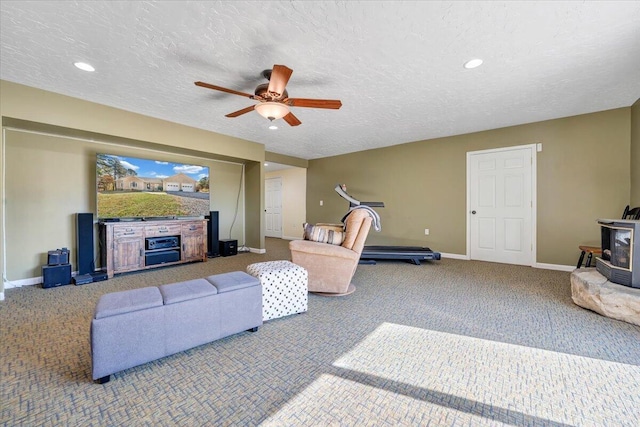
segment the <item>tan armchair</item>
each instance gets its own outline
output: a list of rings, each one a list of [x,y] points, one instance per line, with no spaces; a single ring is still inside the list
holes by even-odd
[[[370,228],[373,220],[365,209],[355,209],[345,218],[345,235],[342,245],[336,245],[306,240],[292,240],[289,245],[292,256],[292,262],[305,268],[308,272],[308,286],[309,292],[328,295],[347,295],[356,290],[351,281],[356,269]]]

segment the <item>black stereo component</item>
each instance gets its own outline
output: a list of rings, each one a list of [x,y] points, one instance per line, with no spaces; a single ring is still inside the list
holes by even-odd
[[[61,249],[54,250],[52,251],[48,251],[48,257],[47,264],[51,266],[52,265],[66,264],[69,263],[69,251],[66,247]]]
[[[64,264],[49,266],[42,266],[43,288],[49,288],[58,286],[67,285],[71,283],[71,264],[67,263],[68,264]]]
[[[162,251],[145,254],[145,266],[167,263],[176,262],[180,260],[180,252],[176,250],[171,250],[167,251]]]
[[[149,238],[146,239],[146,249],[151,250],[169,248],[174,248],[179,247],[179,242],[178,237],[172,236],[163,237]]]
[[[92,283],[93,281],[91,274],[77,274],[73,279],[74,284],[77,285],[82,285]]]
[[[90,274],[92,278],[93,282],[103,281],[108,279],[107,271],[99,270],[94,272],[93,272]]]
[[[238,246],[237,245],[237,240],[225,239],[226,240],[221,240],[219,241],[219,245],[220,255],[224,257],[229,256],[236,255]]]

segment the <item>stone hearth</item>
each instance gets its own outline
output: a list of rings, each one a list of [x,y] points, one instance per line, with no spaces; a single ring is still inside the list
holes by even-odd
[[[573,271],[571,275],[571,292],[574,303],[580,306],[596,312],[602,315],[615,319],[620,320],[640,326],[640,289],[625,286],[610,282],[594,268],[581,268]]]

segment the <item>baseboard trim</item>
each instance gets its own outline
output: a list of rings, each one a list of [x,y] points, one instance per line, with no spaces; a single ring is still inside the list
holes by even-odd
[[[545,269],[550,270],[573,272],[576,268],[575,266],[544,263],[534,263],[533,268]],[[470,258],[466,255],[455,254],[445,253],[441,253],[441,258],[446,258],[464,260],[470,260]]]
[[[29,286],[41,284],[43,283],[43,278],[43,276],[36,277],[5,282],[5,289],[17,288],[25,286]]]
[[[302,240],[302,237],[288,236],[283,236],[282,239],[285,240]]]
[[[552,264],[544,263],[537,263],[533,266],[536,268],[551,270],[564,271],[571,272],[575,270],[576,268],[575,266],[563,265]]]
[[[442,258],[456,259],[461,260],[469,260],[469,257],[466,255],[456,254],[446,253],[442,253],[443,252],[440,253]]]
[[[29,278],[11,281],[5,281],[4,289],[17,288],[25,286],[30,286],[43,284],[44,280],[42,276]],[[77,271],[72,271],[72,277],[75,277],[77,275]],[[100,271],[98,268],[94,271]]]
[[[4,291],[3,291],[1,292],[0,293],[0,301],[4,301],[5,297],[4,299]]]
[[[266,253],[266,249],[249,248],[249,252],[254,253],[260,254],[264,254]]]

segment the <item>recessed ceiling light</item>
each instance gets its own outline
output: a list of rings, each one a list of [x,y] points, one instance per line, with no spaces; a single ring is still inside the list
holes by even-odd
[[[278,128],[275,124],[271,124],[269,127],[270,130],[277,130]]]
[[[89,64],[88,63],[80,62],[76,62],[75,61],[74,66],[81,70],[91,72],[95,71],[95,68]]]
[[[483,62],[483,60],[479,59],[473,59],[468,61],[464,64],[464,68],[468,69],[472,69],[477,67],[481,65]]]

